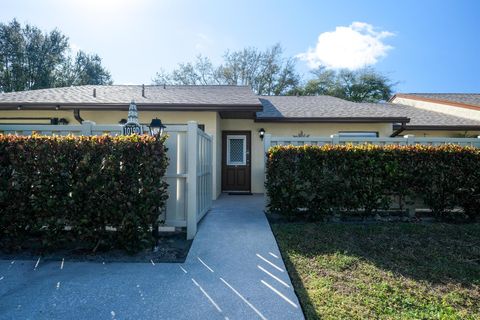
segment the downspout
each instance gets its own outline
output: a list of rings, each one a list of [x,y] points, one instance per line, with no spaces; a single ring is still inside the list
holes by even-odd
[[[74,109],[74,117],[81,125],[84,120],[80,115],[80,110],[78,109]]]
[[[391,137],[395,137],[397,136],[405,130],[406,130],[406,123],[404,122],[402,122],[400,128],[393,132],[390,136]]]

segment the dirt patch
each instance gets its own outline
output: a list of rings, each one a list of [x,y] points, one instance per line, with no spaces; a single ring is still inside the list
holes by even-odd
[[[80,244],[73,245],[69,248],[47,252],[41,252],[33,243],[29,246],[28,245],[20,251],[14,252],[0,252],[0,259],[35,260],[41,256],[43,261],[60,261],[63,259],[70,261],[107,262],[113,262],[166,263],[184,263],[192,243],[192,240],[186,240],[186,232],[173,232],[163,234],[159,236],[158,246],[151,249],[146,249],[135,254],[130,255],[124,251],[120,250],[106,250],[93,253],[91,249],[87,249]]]

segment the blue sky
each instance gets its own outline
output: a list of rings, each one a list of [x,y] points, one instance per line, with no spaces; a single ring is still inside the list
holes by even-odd
[[[112,74],[115,83],[149,83],[158,69],[170,70],[179,62],[191,61],[198,54],[206,55],[218,62],[226,49],[239,49],[249,45],[263,49],[277,42],[281,43],[287,55],[299,57],[298,70],[308,78],[311,66],[321,63],[334,67],[345,66],[352,68],[369,64],[399,82],[396,92],[480,92],[480,0],[357,1],[353,0],[318,1],[250,0],[235,1],[137,0],[1,0],[0,21],[7,22],[14,18],[23,23],[27,22],[46,30],[58,28],[68,36],[72,45],[85,51],[98,53]]]

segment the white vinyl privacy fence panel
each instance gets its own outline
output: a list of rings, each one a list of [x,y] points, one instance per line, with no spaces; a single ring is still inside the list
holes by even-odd
[[[122,125],[97,125],[93,122],[85,121],[80,125],[30,125],[32,124],[24,125],[0,125],[0,133],[22,135],[30,135],[34,133],[45,135],[76,135],[78,136],[83,135],[87,136],[94,135],[101,135],[105,134],[118,135],[122,134]]]
[[[169,159],[169,166],[167,167],[166,180],[169,185],[168,193],[169,197],[166,208],[166,220],[165,224],[168,226],[187,227],[187,238],[192,239],[196,233],[197,224],[210,208],[212,203],[212,137],[199,129],[197,123],[192,121],[185,125],[178,125],[168,126],[165,130],[169,137],[166,142],[167,152]]]
[[[169,186],[168,191],[169,197],[166,204],[165,219],[165,226],[176,227],[187,227],[187,238],[192,240],[195,235],[198,223],[212,206],[212,137],[199,129],[196,122],[192,121],[185,125],[168,125],[164,132],[170,136],[166,141],[167,153],[169,160],[165,178]],[[30,135],[34,133],[45,135],[101,135],[105,134],[116,135],[122,134],[122,125],[97,125],[93,122],[85,121],[80,125],[0,125],[0,133],[22,135]],[[144,132],[148,132],[148,128],[144,128]]]
[[[197,187],[197,223],[204,216],[211,206],[213,197],[212,192],[212,156],[213,152],[212,147],[213,140],[211,136],[197,128],[197,135],[198,139],[197,144],[197,177],[196,181]]]
[[[449,144],[454,144],[463,146],[480,147],[480,138],[449,138],[425,137],[419,138],[412,135],[408,135],[401,137],[396,137],[392,138],[388,137],[341,137],[336,134],[329,137],[301,137],[273,136],[267,133],[264,138],[264,148],[266,153],[271,146],[284,145],[292,145],[296,146],[309,145],[340,145],[351,144],[355,145],[364,144],[387,145],[426,145],[435,146]]]

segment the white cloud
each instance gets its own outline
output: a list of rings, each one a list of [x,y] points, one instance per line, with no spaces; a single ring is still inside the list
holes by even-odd
[[[372,25],[362,22],[353,22],[349,27],[341,26],[336,27],[335,31],[321,33],[318,38],[315,49],[309,48],[307,52],[297,55],[301,60],[305,60],[312,69],[322,65],[328,68],[345,68],[354,70],[377,63],[379,59],[385,57],[388,51],[394,47],[384,44],[383,40],[394,35],[393,33],[386,31],[377,31]]]

